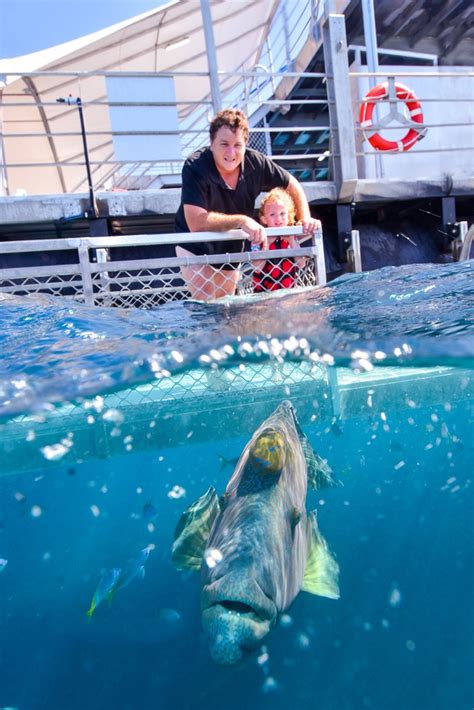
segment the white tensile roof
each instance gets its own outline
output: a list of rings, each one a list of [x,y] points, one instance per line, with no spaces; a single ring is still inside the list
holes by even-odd
[[[10,195],[20,188],[30,194],[73,192],[86,189],[84,165],[67,165],[84,162],[81,135],[61,137],[60,133],[78,133],[79,121],[77,108],[55,102],[58,97],[80,97],[84,105],[89,150],[94,182],[101,183],[112,167],[101,163],[114,160],[114,147],[112,142],[106,80],[103,75],[71,76],[27,76],[32,72],[209,72],[200,1],[196,0],[174,0],[167,4],[100,31],[54,47],[20,57],[0,60],[0,73],[4,78],[4,84],[0,83],[0,116],[3,126],[3,150],[6,163],[27,166],[7,168]],[[209,0],[219,71],[251,71],[257,62],[279,0]],[[174,84],[179,120],[183,121],[197,107],[190,102],[202,102],[204,114],[212,113],[209,76],[174,76]],[[236,77],[220,77],[221,90],[223,94],[239,81]],[[13,138],[12,133],[38,133],[33,137]],[[55,166],[33,167],[42,163],[60,163]],[[105,103],[89,105],[90,101]],[[104,135],[89,135],[99,131]]]

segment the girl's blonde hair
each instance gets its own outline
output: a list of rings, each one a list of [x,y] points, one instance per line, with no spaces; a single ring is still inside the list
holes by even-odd
[[[264,209],[266,204],[275,203],[282,203],[287,207],[288,213],[288,225],[291,226],[295,224],[296,220],[296,211],[294,202],[290,194],[284,188],[274,188],[263,198],[260,205],[259,213],[260,221],[264,214]]]

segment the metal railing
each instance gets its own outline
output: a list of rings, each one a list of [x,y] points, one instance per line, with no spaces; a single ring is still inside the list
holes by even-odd
[[[267,47],[253,71],[219,71],[223,104],[243,108],[251,118],[251,136],[263,138],[278,162],[299,174],[304,166],[313,176],[322,175],[336,184],[339,198],[344,197],[353,181],[378,177],[393,179],[435,179],[448,173],[455,178],[474,179],[474,110],[473,106],[474,70],[468,67],[385,67],[378,73],[349,70],[349,56],[353,49],[347,45],[343,15],[328,15],[323,30],[325,73],[292,71],[294,55],[307,33],[314,31],[315,22],[309,14],[302,17],[296,38],[285,36],[284,21],[278,36],[281,46]],[[208,144],[208,117],[212,101],[186,98],[186,85],[209,79],[207,72],[181,72],[54,71],[22,73],[0,90],[0,194],[17,195],[76,193],[85,191],[88,183],[77,105],[57,104],[70,93],[80,99],[84,115],[93,190],[144,189],[179,185],[183,161],[191,151]],[[415,93],[424,115],[422,124],[414,122],[407,112],[406,101],[397,99],[393,89],[386,100],[377,100],[371,127],[360,125],[359,106],[376,101],[364,98],[373,77],[379,83],[406,83]],[[407,149],[384,152],[374,150],[367,139],[377,131],[397,143],[407,130],[423,127],[423,137]],[[111,87],[130,79],[143,88],[125,99]],[[166,85],[176,100],[159,100],[161,86]],[[280,114],[285,115],[297,106],[299,119],[280,121]],[[298,98],[278,91],[286,83],[288,90],[298,85]],[[382,160],[382,174],[373,174],[375,158]],[[314,99],[311,89],[328,94]],[[393,122],[382,115],[391,111]],[[313,3],[315,13],[320,3]]]
[[[246,237],[240,229],[224,233],[194,233],[163,235],[143,235],[131,237],[106,237],[40,240],[0,243],[0,292],[18,295],[43,293],[47,294],[69,296],[88,305],[132,307],[152,307],[174,300],[190,299],[190,295],[180,268],[194,266],[211,266],[218,271],[231,265],[241,270],[237,294],[253,294],[257,282],[255,276],[263,263],[268,259],[278,270],[284,261],[292,260],[293,270],[292,288],[326,284],[326,275],[322,234],[318,230],[311,239],[310,246],[288,249],[276,249],[265,251],[182,257],[166,257],[160,255],[164,248],[179,244],[185,247],[188,243],[233,240]],[[49,265],[18,266],[18,256],[33,255],[38,262],[38,254],[48,254]],[[280,229],[267,229],[268,236],[302,235],[302,227]],[[275,279],[264,291],[283,288]]]

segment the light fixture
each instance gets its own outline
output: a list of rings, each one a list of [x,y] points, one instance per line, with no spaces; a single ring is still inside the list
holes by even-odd
[[[168,51],[175,49],[176,49],[189,43],[190,39],[188,35],[183,37],[172,41],[165,45],[165,50]]]

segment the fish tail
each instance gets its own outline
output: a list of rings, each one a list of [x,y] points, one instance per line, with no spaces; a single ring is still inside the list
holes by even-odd
[[[89,621],[91,619],[95,609],[95,607],[94,605],[90,605],[92,606],[86,611],[86,615]]]

